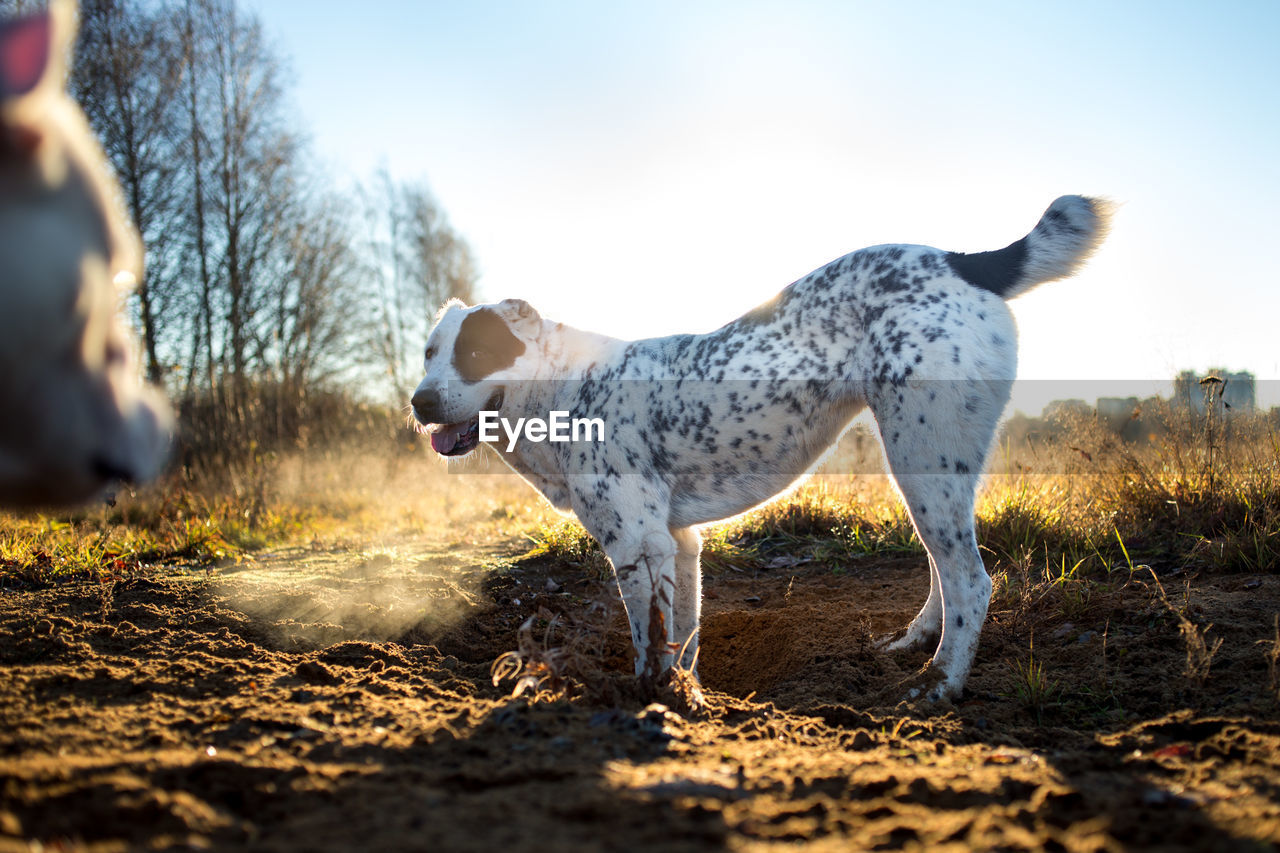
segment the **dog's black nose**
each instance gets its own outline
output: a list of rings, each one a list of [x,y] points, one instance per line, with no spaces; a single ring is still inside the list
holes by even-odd
[[[415,416],[422,424],[439,423],[438,413],[441,407],[441,398],[437,391],[421,389],[416,391],[411,400],[412,405]]]

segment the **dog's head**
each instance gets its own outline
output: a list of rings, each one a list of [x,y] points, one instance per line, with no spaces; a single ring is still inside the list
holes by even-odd
[[[68,0],[53,0],[47,12],[0,23],[0,365],[0,503],[17,506],[65,504],[87,499],[113,479],[144,479],[156,473],[165,459],[170,419],[167,405],[138,381],[131,337],[118,314],[121,294],[141,276],[141,243],[120,203],[122,196],[83,114],[62,88],[74,32],[74,5]]]
[[[430,429],[432,448],[444,456],[462,456],[479,445],[479,412],[500,410],[512,381],[533,378],[538,340],[542,331],[542,317],[523,300],[506,300],[500,303],[471,306],[453,300],[442,310],[428,338],[424,358],[425,375],[412,397],[413,414],[418,423]]]

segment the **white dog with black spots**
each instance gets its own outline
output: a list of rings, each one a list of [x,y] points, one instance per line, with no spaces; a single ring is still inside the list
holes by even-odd
[[[636,675],[655,682],[677,664],[691,669],[696,659],[701,597],[699,525],[734,516],[775,498],[815,465],[865,406],[875,417],[891,473],[927,554],[932,584],[925,605],[889,649],[937,644],[927,675],[909,695],[934,700],[956,697],[967,681],[992,588],[977,547],[974,520],[975,492],[1016,372],[1016,328],[1005,300],[1076,270],[1104,239],[1112,212],[1107,202],[1069,195],[1053,202],[1031,233],[1002,250],[964,255],[916,245],[885,245],[852,252],[790,285],[773,299],[712,333],[623,341],[545,320],[525,301],[445,306],[427,340],[424,377],[412,399],[414,418],[428,430],[437,453],[460,457],[485,443],[560,510],[572,510],[601,545],[615,570],[636,649]],[[481,441],[479,414],[495,410],[507,418],[543,418],[555,411],[604,420],[604,441]]]

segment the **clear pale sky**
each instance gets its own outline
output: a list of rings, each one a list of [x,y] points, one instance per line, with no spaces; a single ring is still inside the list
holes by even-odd
[[[882,242],[924,243],[962,252],[999,248],[1027,233],[1052,198],[1065,193],[1103,194],[1121,204],[1113,234],[1096,259],[1075,279],[1052,283],[1012,303],[1020,327],[1022,387],[1014,406],[1030,412],[1055,397],[1145,393],[1184,368],[1250,369],[1260,378],[1260,403],[1280,405],[1280,258],[1280,2],[705,2],[371,2],[360,6],[327,0],[249,0],[292,67],[297,108],[323,162],[338,180],[364,178],[383,165],[397,178],[426,180],[478,257],[484,298],[526,297],[547,317],[623,337],[709,330],[738,315],[811,270],[853,249]]]

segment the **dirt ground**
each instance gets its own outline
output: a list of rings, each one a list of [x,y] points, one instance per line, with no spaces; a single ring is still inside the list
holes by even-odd
[[[709,573],[700,668],[708,699],[701,709],[641,697],[629,674],[629,643],[611,582],[585,566],[513,559],[526,546],[510,538],[476,544],[418,537],[372,552],[297,548],[217,570],[165,566],[148,575],[0,594],[0,849],[509,850],[664,850],[868,849],[1269,850],[1280,840],[1280,741],[1275,664],[1280,577],[1162,575],[1173,609],[1158,600],[1148,574],[1045,609],[1032,600],[992,612],[968,689],[956,706],[916,707],[894,701],[927,655],[879,653],[868,638],[903,626],[925,597],[928,575],[923,557],[849,560],[839,566],[783,557],[767,569]],[[514,682],[491,683],[494,659],[519,648],[525,663],[552,662],[568,693],[510,698]],[[1199,636],[1213,653],[1208,672],[1188,676],[1188,643]]]

